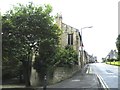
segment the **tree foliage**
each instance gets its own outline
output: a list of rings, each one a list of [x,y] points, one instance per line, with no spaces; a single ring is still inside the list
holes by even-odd
[[[72,46],[67,46],[64,48],[60,48],[56,54],[55,57],[56,60],[54,60],[58,62],[54,62],[56,63],[53,65],[60,66],[69,66],[70,67],[76,64],[78,64],[78,55],[76,51],[74,50]]]
[[[26,5],[18,4],[18,6],[14,6],[13,9],[12,9],[5,14],[2,19],[3,23],[2,27],[3,37],[3,58],[3,68],[4,66],[8,66],[12,67],[11,69],[12,71],[14,67],[15,69],[21,60],[22,61],[24,69],[26,69],[26,74],[30,74],[30,68],[33,50],[35,53],[36,51],[39,56],[39,61],[41,61],[42,60],[47,67],[48,65],[50,60],[52,60],[51,58],[55,53],[59,43],[59,37],[61,33],[60,29],[58,28],[56,24],[54,24],[54,18],[51,14],[52,10],[52,7],[49,5],[40,6],[36,6],[32,3],[30,3]],[[25,76],[27,77],[31,76],[29,75]],[[7,69],[4,70],[8,70],[8,67]],[[29,77],[28,80],[29,82]]]
[[[120,33],[117,38],[116,45],[116,46],[118,50],[118,59],[120,62]]]

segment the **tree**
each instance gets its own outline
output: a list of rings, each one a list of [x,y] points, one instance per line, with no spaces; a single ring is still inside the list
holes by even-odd
[[[2,21],[3,22],[2,27],[2,33],[3,31],[2,38],[2,56],[3,54],[2,59],[3,71],[2,75],[3,73],[2,77],[3,75],[3,80],[17,75],[18,68],[14,68],[17,67],[18,67],[20,63],[19,62],[18,56],[19,57],[17,52],[16,52],[19,46],[20,46],[18,42],[17,44],[17,40],[11,33],[11,32],[13,29],[12,22],[10,21],[11,20],[6,17],[8,16],[3,16]]]
[[[3,62],[9,62],[13,63],[15,59],[16,62],[17,60],[17,64],[20,61],[22,61],[23,66],[24,70],[24,74],[26,86],[30,86],[30,81],[31,63],[32,55],[33,51],[37,52],[39,56],[39,62],[43,61],[45,68],[45,73],[49,67],[53,65],[49,65],[49,61],[50,63],[53,59],[52,58],[54,55],[58,46],[59,42],[59,37],[61,33],[61,31],[54,22],[54,17],[50,14],[52,11],[52,7],[49,5],[40,6],[36,6],[32,3],[27,4],[29,5],[25,5],[19,4],[18,6],[14,6],[12,10],[8,11],[3,17],[3,30],[2,28],[3,36]]]
[[[120,33],[117,38],[116,45],[118,52],[118,59],[120,62]]]

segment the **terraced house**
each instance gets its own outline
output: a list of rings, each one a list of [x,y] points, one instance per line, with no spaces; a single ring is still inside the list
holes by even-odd
[[[78,63],[80,66],[80,53],[79,49],[80,45],[80,39],[78,31],[79,30],[75,28],[62,22],[62,15],[58,14],[57,14],[56,18],[56,22],[59,27],[59,28],[63,30],[63,34],[62,32],[60,43],[61,47],[64,47],[68,45],[72,46],[74,49],[75,50],[76,50],[79,56],[78,57]]]

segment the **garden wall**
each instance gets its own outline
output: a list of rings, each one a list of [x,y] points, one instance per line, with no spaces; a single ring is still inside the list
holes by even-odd
[[[51,75],[48,73],[47,77],[47,81],[48,85],[53,84],[54,84],[61,81],[66,79],[69,78],[78,71],[80,70],[80,66],[76,65],[77,66],[67,67],[59,67],[55,68],[54,73],[53,71],[53,75]],[[32,68],[31,81],[31,85],[34,86],[40,86],[41,84],[42,83],[44,82],[39,79],[39,75],[36,71],[36,70]]]
[[[80,70],[80,66],[76,65],[77,66],[69,67],[58,67],[54,70],[53,77],[48,80],[49,84],[53,84],[61,81],[66,79],[70,77],[78,71]]]

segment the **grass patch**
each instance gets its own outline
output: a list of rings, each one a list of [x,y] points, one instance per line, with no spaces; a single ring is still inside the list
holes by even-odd
[[[116,66],[120,66],[120,61],[114,61],[116,62],[112,61],[114,62],[106,62],[106,64],[115,65]]]

